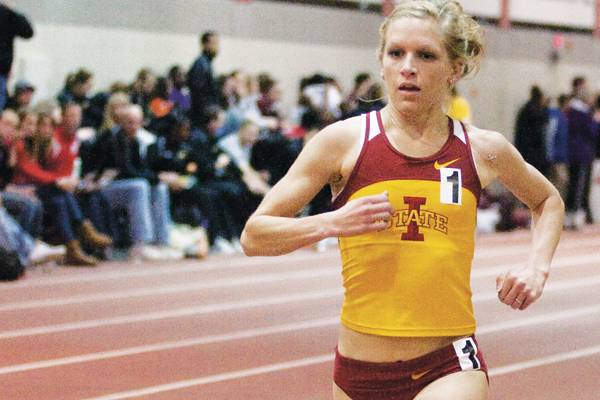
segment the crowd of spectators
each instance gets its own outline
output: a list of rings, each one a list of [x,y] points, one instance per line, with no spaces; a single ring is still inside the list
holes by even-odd
[[[519,110],[515,126],[515,144],[525,160],[550,179],[559,191],[565,202],[567,212],[564,225],[568,229],[580,229],[587,223],[593,223],[593,218],[590,205],[590,194],[592,165],[595,159],[600,157],[600,94],[594,100],[584,77],[578,76],[572,80],[570,93],[561,95],[554,99],[546,96],[539,86],[533,86],[530,91],[530,98]]]
[[[121,256],[136,260],[170,260],[185,257],[205,257],[211,252],[229,253],[241,252],[239,237],[245,222],[270,188],[284,175],[307,142],[326,124],[384,107],[382,88],[368,73],[357,73],[352,89],[346,94],[335,78],[318,73],[299,80],[297,104],[287,113],[282,108],[282,88],[276,78],[267,73],[252,75],[238,69],[216,77],[211,63],[219,53],[219,35],[210,31],[200,35],[200,54],[187,70],[175,64],[161,77],[149,68],[141,68],[131,83],[116,81],[106,90],[94,92],[94,73],[82,68],[67,75],[63,89],[53,98],[33,103],[35,87],[26,81],[17,81],[9,95],[5,89],[0,117],[0,251],[12,253],[21,265],[25,266],[61,260],[67,265],[94,266],[101,260]],[[526,160],[553,181],[565,199],[568,208],[567,227],[579,228],[590,219],[589,196],[591,165],[599,150],[600,97],[592,104],[584,78],[574,78],[572,92],[551,102],[538,87],[531,88],[531,97],[518,113],[514,143]],[[515,216],[515,202],[486,195],[481,204],[501,203],[498,230],[510,229],[521,222]],[[307,216],[329,210],[331,195],[325,187],[303,211]],[[467,101],[455,92],[449,104],[449,114],[468,122],[471,117]],[[30,34],[24,25],[13,36]]]
[[[383,107],[381,88],[367,73],[358,74],[353,88],[346,97],[334,78],[318,74],[300,80],[298,103],[288,114],[282,108],[282,88],[276,78],[265,72],[254,76],[239,69],[217,77],[211,66],[219,51],[219,36],[213,31],[200,36],[201,53],[187,71],[175,64],[161,77],[149,68],[141,68],[131,83],[115,82],[105,91],[94,92],[94,73],[82,68],[68,75],[63,88],[54,98],[32,104],[36,87],[22,80],[15,84],[0,117],[0,248],[16,253],[24,266],[62,259],[67,265],[92,266],[103,260],[125,255],[133,260],[170,260],[185,257],[206,257],[209,252],[233,253],[241,251],[239,237],[245,222],[269,189],[286,173],[306,142],[328,123]],[[331,194],[325,188],[303,212],[313,214],[329,210]]]

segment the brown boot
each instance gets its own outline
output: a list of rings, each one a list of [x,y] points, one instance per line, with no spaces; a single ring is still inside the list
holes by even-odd
[[[90,220],[85,219],[80,225],[79,230],[80,238],[86,243],[91,246],[97,248],[105,248],[111,246],[113,242],[110,237],[97,231],[94,227]]]
[[[81,248],[81,246],[78,240],[73,240],[68,242],[66,246],[66,252],[65,261],[67,265],[84,266],[95,266],[98,262],[97,258],[87,255]]]

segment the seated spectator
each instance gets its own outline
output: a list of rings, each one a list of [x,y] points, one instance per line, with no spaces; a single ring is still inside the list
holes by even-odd
[[[168,78],[171,84],[171,90],[169,95],[169,99],[177,108],[186,113],[190,110],[191,104],[191,99],[189,91],[186,84],[186,77],[184,72],[180,66],[176,65],[170,68],[168,74]]]
[[[13,95],[8,100],[5,108],[14,110],[15,112],[20,113],[29,110],[31,105],[32,98],[35,91],[35,87],[29,83],[25,81],[20,81],[15,84]]]
[[[19,121],[18,116],[11,110],[5,110],[0,117],[0,200],[5,208],[18,222],[21,227],[30,235],[36,238],[41,234],[43,211],[41,203],[36,197],[34,188],[14,185],[10,183],[13,178],[14,168],[16,161],[16,156],[13,145],[9,144],[17,134],[16,134]]]
[[[352,90],[344,100],[340,107],[342,112],[342,119],[344,119],[357,115],[360,103],[366,99],[368,99],[368,92],[373,82],[369,73],[363,73],[356,74],[354,81],[354,86]]]
[[[169,94],[171,90],[169,81],[163,77],[158,77],[149,105],[149,119],[148,130],[159,136],[165,136],[169,134],[171,119],[167,117],[174,111],[175,104],[169,100]]]
[[[196,176],[200,184],[214,189],[221,193],[226,203],[233,204],[235,237],[238,238],[247,219],[258,205],[260,198],[249,191],[242,179],[242,173],[232,160],[217,144],[218,139],[216,133],[223,123],[223,110],[216,106],[209,106],[207,110],[201,125],[202,129],[195,130],[192,134],[192,139],[198,147],[197,154],[197,163],[198,169]],[[236,238],[233,242],[239,250],[240,247]]]
[[[149,106],[154,89],[157,81],[156,76],[152,70],[148,68],[141,68],[138,72],[134,81],[130,87],[130,99],[133,104],[139,105],[142,109],[144,117],[144,121],[148,121],[150,117],[150,111]]]
[[[94,127],[96,124],[96,119],[94,115],[91,101],[91,91],[93,87],[93,74],[89,71],[83,68],[82,68],[77,71],[68,75],[66,79],[64,87],[57,97],[60,106],[64,108],[65,105],[69,103],[74,103],[79,105],[82,110],[82,119],[81,126],[86,127]]]
[[[226,136],[219,140],[218,145],[231,159],[234,164],[241,172],[243,181],[251,192],[256,195],[262,197],[271,189],[265,176],[256,171],[250,164],[251,151],[258,138],[259,132],[258,126],[250,120],[243,122],[238,132]]]
[[[78,154],[78,143],[76,137],[76,131],[81,122],[81,109],[77,104],[69,103],[63,108],[63,124],[57,129],[49,143],[46,137],[35,135],[23,138],[16,146],[17,161],[13,182],[18,185],[27,184],[33,184],[37,187],[36,191],[37,195],[42,201],[46,214],[51,224],[57,231],[57,242],[67,245],[66,264],[75,265],[92,266],[97,264],[98,260],[85,253],[81,246],[80,239],[95,248],[106,248],[112,244],[112,240],[107,236],[97,232],[91,221],[85,218],[74,195],[76,189],[79,183],[79,179],[73,176],[73,167],[74,161]]]
[[[197,144],[190,140],[190,121],[183,117],[176,117],[168,136],[159,138],[155,144],[151,145],[148,151],[149,162],[155,173],[159,175],[160,179],[168,184],[171,195],[173,215],[177,222],[195,226],[206,226],[208,233],[209,242],[213,249],[222,252],[234,252],[233,242],[239,233],[234,230],[235,223],[232,208],[237,206],[227,202],[224,191],[219,189],[218,185],[207,185],[198,181],[197,175],[199,170],[198,163],[202,161],[198,158],[202,150]]]
[[[43,264],[55,261],[61,261],[65,255],[65,246],[50,246],[40,240],[36,240],[27,233],[21,227],[0,204],[0,248],[6,251],[16,253],[21,264],[26,267]]]
[[[107,131],[98,139],[94,151],[97,157],[97,166],[99,175],[106,170],[112,169],[116,171],[116,179],[102,189],[113,209],[125,209],[128,219],[130,240],[133,245],[131,252],[132,258],[160,259],[181,258],[181,254],[168,247],[169,241],[169,229],[171,223],[169,209],[169,194],[167,185],[160,181],[158,176],[149,168],[146,157],[146,153],[142,151],[142,144],[139,138],[138,131],[142,129],[143,111],[139,105],[129,105],[123,111],[120,122],[121,128],[115,135]],[[154,243],[157,247],[149,246]]]

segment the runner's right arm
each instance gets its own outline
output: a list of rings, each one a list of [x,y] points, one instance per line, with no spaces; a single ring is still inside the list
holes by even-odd
[[[387,225],[393,209],[385,194],[370,196],[349,202],[338,210],[313,216],[298,218],[294,217],[326,184],[339,180],[342,162],[349,154],[359,139],[359,135],[350,135],[355,123],[351,121],[342,121],[327,127],[308,143],[288,172],[268,193],[254,214],[250,217],[242,234],[241,240],[245,253],[251,256],[284,254],[314,243],[327,237],[347,236],[384,229]]]

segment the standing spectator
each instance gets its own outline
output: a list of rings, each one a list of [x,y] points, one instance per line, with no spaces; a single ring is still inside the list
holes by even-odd
[[[589,103],[589,94],[586,79],[580,76],[573,79],[572,84],[572,98],[567,111],[568,127],[569,173],[569,182],[566,205],[567,213],[565,219],[566,227],[578,229],[585,225],[587,207],[589,194],[591,165],[595,157],[596,144],[598,129],[593,117],[593,111]]]
[[[35,89],[35,87],[29,83],[25,81],[20,81],[16,83],[14,88],[13,95],[8,100],[6,104],[5,108],[14,110],[15,112],[20,113],[29,110]]]
[[[546,132],[546,144],[547,154],[550,165],[550,179],[560,193],[562,198],[566,200],[566,191],[568,179],[568,122],[566,114],[569,102],[569,96],[565,95],[559,95],[557,106],[548,109],[548,117],[549,119]]]
[[[202,54],[195,61],[188,72],[187,81],[191,97],[191,103],[190,116],[193,126],[197,127],[201,125],[203,116],[207,107],[211,105],[217,105],[219,100],[217,85],[213,73],[212,62],[218,54],[219,48],[219,38],[215,32],[211,31],[207,31],[201,35]]]
[[[548,118],[544,96],[541,90],[538,86],[532,86],[530,92],[530,98],[520,109],[517,116],[515,131],[515,146],[519,151],[525,160],[543,174],[547,176],[548,163],[546,155],[545,140],[545,131]]]
[[[33,29],[27,18],[23,15],[16,12],[8,6],[7,2],[4,1],[0,3],[0,111],[4,110],[7,99],[7,83],[13,60],[14,54],[14,38],[17,37],[28,39],[33,36]]]

